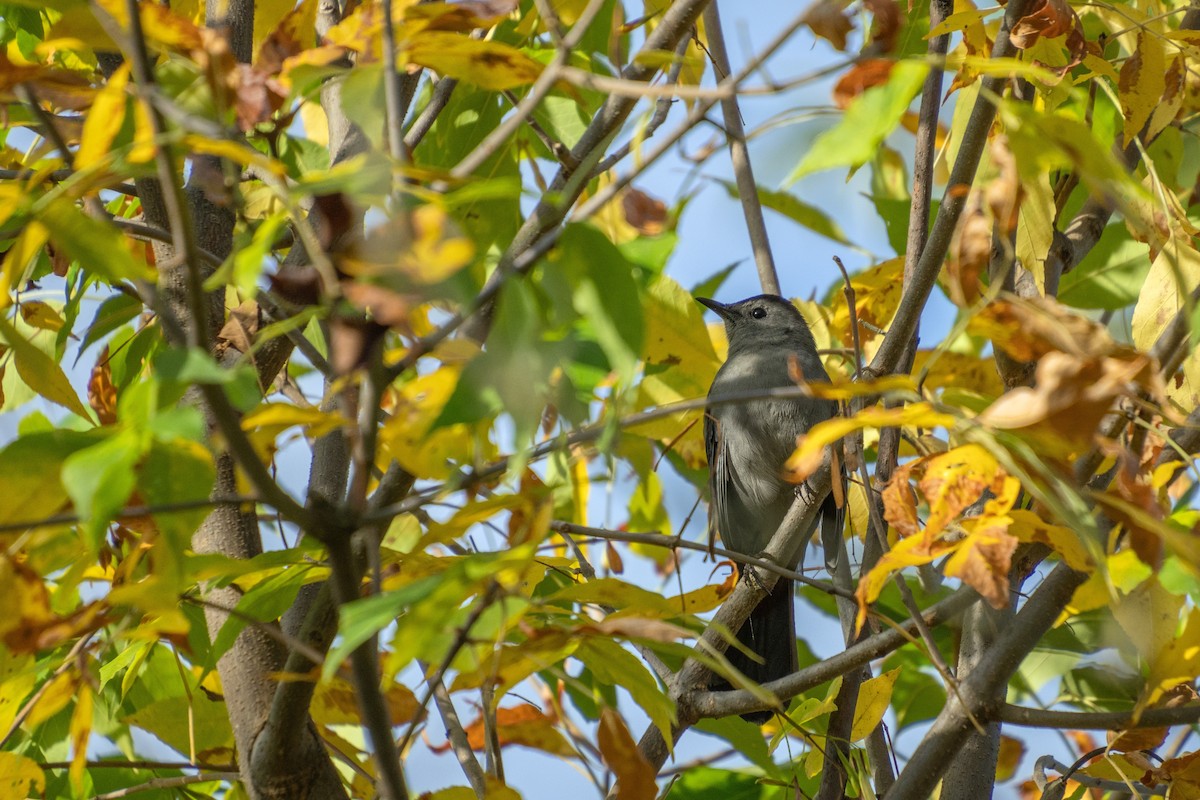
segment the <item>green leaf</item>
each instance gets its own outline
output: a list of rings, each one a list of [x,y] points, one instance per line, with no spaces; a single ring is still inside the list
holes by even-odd
[[[257,404],[261,396],[258,387],[257,377],[252,367],[245,365],[230,369],[219,364],[208,354],[196,348],[171,348],[159,352],[153,359],[154,368],[161,380],[187,386],[194,384],[210,384],[224,387],[233,405],[241,410],[247,410]]]
[[[852,244],[835,221],[819,208],[808,204],[786,191],[774,191],[758,186],[757,192],[761,205],[782,215],[815,233],[842,244]],[[735,182],[719,181],[730,197],[736,199],[741,197]]]
[[[442,576],[429,576],[417,580],[397,590],[352,601],[341,606],[339,610],[339,641],[330,651],[322,670],[323,680],[327,680],[335,674],[338,667],[350,653],[396,619],[405,609],[427,597],[442,584]]]
[[[7,498],[0,506],[0,525],[39,519],[58,512],[68,498],[61,476],[63,462],[74,453],[96,443],[101,438],[97,432],[80,432],[64,430],[49,430],[24,434],[0,451],[0,484],[4,487]]]
[[[867,90],[854,99],[839,122],[816,138],[802,160],[784,182],[787,187],[807,174],[840,166],[846,166],[855,169],[871,159],[884,139],[893,132],[921,87],[929,68],[926,63],[903,61],[895,64],[887,83]]]
[[[745,260],[738,260],[719,270],[691,288],[690,293],[695,297],[713,298],[728,278]]]
[[[235,249],[234,253],[205,281],[204,288],[208,291],[215,291],[230,282],[238,290],[244,299],[252,299],[258,292],[257,282],[263,271],[264,263],[281,229],[286,225],[289,216],[285,213],[278,213],[269,217],[256,228],[249,242]]]
[[[247,618],[255,619],[267,624],[272,624],[292,605],[300,589],[310,578],[313,568],[309,565],[299,565],[283,569],[258,582],[243,594],[236,605],[237,615],[229,615],[216,636],[209,655],[209,669],[215,668],[217,662],[233,645],[238,636],[248,623]]]
[[[50,232],[51,240],[69,256],[91,274],[99,276],[111,283],[124,280],[155,280],[155,272],[147,265],[134,257],[119,230],[87,215],[72,203],[58,198],[37,210],[36,216]]]
[[[778,795],[777,789],[761,783],[755,774],[708,767],[696,767],[685,771],[671,785],[665,800],[767,800]]]
[[[1106,226],[1096,245],[1076,267],[1062,277],[1057,298],[1064,304],[1077,308],[1116,310],[1133,304],[1139,297],[1151,265],[1148,244],[1132,239],[1124,222]]]
[[[136,483],[134,469],[143,452],[140,437],[132,431],[122,431],[97,444],[74,453],[65,460],[62,467],[62,481],[84,524],[92,546],[97,548],[107,526],[123,507],[132,493]]]
[[[676,721],[675,706],[646,667],[631,653],[612,640],[589,637],[575,651],[573,655],[589,667],[598,681],[626,689],[635,702],[642,708],[666,738],[671,736],[671,726]]]
[[[215,468],[211,453],[198,442],[178,439],[171,442],[154,441],[141,467],[138,488],[148,503],[154,506],[170,506],[207,500],[215,482]],[[155,522],[167,543],[179,554],[189,546],[191,535],[213,510],[209,506],[154,513]],[[162,416],[170,416],[169,408]]]
[[[0,335],[11,347],[17,372],[21,379],[38,394],[90,422],[94,421],[88,409],[83,405],[62,369],[54,360],[22,335],[7,319],[0,318]]]
[[[631,379],[642,346],[644,327],[637,285],[633,278],[630,265],[606,236],[598,230],[588,225],[568,225],[560,240],[557,255],[573,284],[573,304],[576,311],[586,320],[612,366],[626,383]]]

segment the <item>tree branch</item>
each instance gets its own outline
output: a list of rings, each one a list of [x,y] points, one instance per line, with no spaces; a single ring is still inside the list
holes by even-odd
[[[919,319],[933,287],[967,199],[966,189],[972,185],[996,112],[992,99],[1002,93],[1006,78],[995,74],[982,77],[980,92],[963,133],[962,142],[930,235],[913,271],[912,280],[906,283],[896,314],[869,368],[869,374],[877,376],[894,372],[916,332]],[[1025,16],[1031,0],[1012,0],[1008,5],[1002,26],[996,37],[991,56],[992,60],[1010,57],[1016,51],[1009,38],[1009,32],[1015,23]]]
[[[772,253],[748,150],[744,127],[736,93],[732,92],[721,101],[725,131],[739,195],[761,285],[764,292],[781,296],[779,279]],[[723,80],[732,73],[722,29],[717,0],[711,0],[703,12],[707,45],[718,80]]]

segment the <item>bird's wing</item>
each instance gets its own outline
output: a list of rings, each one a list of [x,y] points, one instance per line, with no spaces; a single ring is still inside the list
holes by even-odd
[[[727,455],[721,441],[718,421],[706,407],[704,415],[704,434],[706,455],[709,466],[709,481],[711,510],[709,516],[709,548],[713,546],[715,538],[723,532],[719,530],[719,521],[722,516],[722,510],[727,507],[729,478]],[[721,544],[728,546],[723,535]]]

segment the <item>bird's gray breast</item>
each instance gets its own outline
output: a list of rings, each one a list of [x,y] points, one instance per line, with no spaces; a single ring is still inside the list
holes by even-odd
[[[782,467],[795,448],[797,436],[831,415],[828,402],[805,398],[791,399],[767,399],[713,405],[710,411],[724,444],[732,487],[744,507],[758,511],[764,523],[778,522],[774,518],[786,510],[791,501],[793,487],[781,478]],[[712,385],[710,397],[794,386],[788,372],[790,349],[770,348],[736,353],[721,367]]]

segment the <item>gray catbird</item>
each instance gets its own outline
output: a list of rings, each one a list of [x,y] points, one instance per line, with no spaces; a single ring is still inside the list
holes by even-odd
[[[795,499],[795,487],[781,477],[782,467],[795,448],[798,435],[836,414],[835,402],[813,398],[793,398],[710,404],[705,413],[705,442],[710,471],[710,530],[715,530],[726,548],[753,556],[765,548]],[[806,320],[789,301],[774,295],[761,295],[727,305],[705,298],[696,298],[724,320],[729,343],[727,358],[713,381],[708,398],[796,385],[789,374],[789,360],[794,356],[807,382],[829,381]],[[797,669],[792,580],[780,579],[738,632],[738,639],[764,660],[760,665],[733,648],[726,652],[731,664],[758,684],[781,678]],[[823,542],[836,543],[841,535],[842,514],[831,494],[822,505],[820,520]],[[742,715],[759,724],[772,716],[769,711]],[[805,543],[813,532],[805,533]]]

